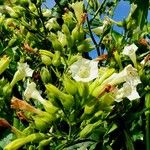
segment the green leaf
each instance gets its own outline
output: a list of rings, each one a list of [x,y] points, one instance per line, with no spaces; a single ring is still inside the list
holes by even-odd
[[[9,143],[10,143],[13,136],[13,134],[11,133],[9,134],[5,136],[3,136],[5,137],[0,140],[0,150],[1,150],[2,147],[2,149]]]

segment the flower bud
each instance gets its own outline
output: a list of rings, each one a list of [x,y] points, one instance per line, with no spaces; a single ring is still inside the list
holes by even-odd
[[[51,74],[47,68],[43,67],[42,67],[40,72],[41,78],[44,84],[46,84],[52,81],[52,79]]]
[[[43,55],[41,57],[42,63],[46,65],[47,66],[51,64],[52,62],[51,58],[49,56]]]
[[[85,105],[84,110],[84,116],[85,114],[88,115],[94,112],[95,111],[95,107],[97,103],[96,99],[95,101],[91,102],[90,103]]]
[[[45,148],[45,146],[49,145],[51,141],[52,138],[47,138],[49,139],[45,139],[41,141],[40,142],[38,148],[38,150],[44,150]]]
[[[95,124],[89,124],[84,127],[82,131],[81,129],[80,136],[82,138],[88,137],[95,128],[99,126],[102,122],[100,119],[99,121],[94,123]]]
[[[10,143],[9,144],[5,146],[4,150],[16,150],[20,148],[24,145],[30,142],[37,142],[42,140],[46,138],[47,136],[45,134],[41,133],[34,133],[27,136],[28,137],[23,137],[15,140]]]
[[[65,25],[67,25],[68,29],[72,30],[74,27],[75,26],[74,17],[73,13],[70,11],[69,11],[65,13],[64,14],[62,17]]]
[[[52,29],[56,30],[60,29],[60,26],[57,22],[56,18],[52,18],[48,20],[45,26],[47,29],[51,30]]]
[[[3,92],[4,96],[9,97],[12,91],[12,89],[9,83],[7,83],[3,88]]]
[[[74,102],[74,99],[72,95],[64,94],[66,93],[61,92],[58,88],[51,84],[47,84],[46,87],[47,91],[53,93],[55,97],[59,99],[64,107],[64,108],[69,109],[73,106]]]
[[[86,39],[80,43],[77,47],[78,52],[83,53],[84,52],[88,52],[92,50],[93,49],[95,48],[90,44],[91,40],[92,39],[88,38]]]
[[[64,48],[67,44],[67,40],[66,35],[59,31],[57,32],[58,38],[58,39]]]
[[[64,76],[64,80],[63,80],[65,91],[66,89],[66,92],[72,95],[75,95],[77,92],[77,84],[72,80],[68,77],[66,76]]]
[[[56,51],[54,55],[52,60],[52,64],[56,67],[58,67],[61,63],[61,57],[60,59],[61,55],[60,57],[60,51]]]
[[[34,121],[35,126],[38,130],[43,131],[48,130],[46,129],[50,128],[51,123],[56,119],[56,116],[55,115],[51,115],[45,112],[41,115],[37,115],[33,117],[32,117]]]
[[[78,82],[77,84],[78,92],[80,97],[86,98],[89,90],[89,88],[87,84],[82,82]]]
[[[1,74],[6,70],[9,65],[10,61],[9,56],[8,58],[5,54],[0,60],[0,74]]]
[[[98,86],[100,86],[103,81],[110,76],[115,72],[115,69],[111,68],[103,68],[101,67],[99,71],[101,71],[100,76],[100,77],[95,80],[95,81],[90,84],[89,89],[90,93],[92,93],[94,89],[95,90]]]
[[[56,35],[53,33],[50,34],[50,39],[52,43],[52,45],[55,51],[62,51],[63,50],[63,46],[62,45],[58,39],[57,35]]]
[[[77,41],[82,41],[84,38],[84,32],[82,26],[79,26],[77,23],[76,27],[72,30],[71,36],[74,42]]]

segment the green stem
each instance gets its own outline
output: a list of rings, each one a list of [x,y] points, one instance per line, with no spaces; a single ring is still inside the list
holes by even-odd
[[[95,13],[93,17],[93,18],[89,21],[92,22],[98,14],[102,9],[104,5],[106,2],[106,0],[104,0],[100,6]]]
[[[149,111],[150,107],[150,93],[147,93],[145,96],[145,105],[146,109],[147,109],[149,110],[145,111],[146,121],[145,130],[146,134],[145,132],[146,147],[146,150],[150,150],[150,109]]]
[[[150,150],[150,114],[149,111],[146,115],[146,150]]]

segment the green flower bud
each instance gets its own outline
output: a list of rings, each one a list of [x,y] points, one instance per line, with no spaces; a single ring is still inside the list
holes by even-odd
[[[30,142],[37,142],[42,140],[46,138],[47,136],[45,134],[41,133],[34,133],[30,135],[29,135],[26,137],[20,138],[13,141],[7,145],[6,146],[4,149],[5,150],[16,150],[20,148],[24,145]]]
[[[80,82],[79,81],[77,85],[79,96],[85,98],[88,96],[89,87],[86,83]]]
[[[59,99],[64,107],[64,108],[69,109],[73,106],[74,102],[74,99],[72,95],[64,94],[66,93],[61,92],[58,88],[51,84],[47,84],[46,87],[47,91],[53,93],[55,97]]]
[[[121,71],[123,68],[120,56],[118,53],[118,51],[116,51],[112,54],[114,54],[114,57],[117,62]]]
[[[70,32],[68,26],[65,24],[63,24],[62,27],[62,31],[66,36],[70,36]]]
[[[34,121],[35,126],[38,130],[43,131],[47,130],[49,127],[50,129],[50,127],[52,123],[56,118],[56,117],[53,113],[53,115],[46,113],[48,112],[43,112],[42,115],[37,115],[32,117]]]
[[[65,76],[64,77],[63,84],[64,82],[64,87],[67,92],[68,93],[72,95],[75,95],[77,92],[77,85],[73,80],[72,81],[69,77]]]
[[[45,26],[47,29],[51,30],[52,29],[56,30],[56,31],[60,29],[60,25],[57,23],[57,19],[56,18],[52,18],[48,20]]]
[[[31,12],[35,12],[33,13],[38,12],[36,10],[36,6],[32,3],[30,3],[29,8],[31,11]]]
[[[57,67],[61,64],[61,57],[60,59],[61,55],[60,57],[60,51],[56,51],[54,55],[52,60],[52,64]]]
[[[19,6],[15,6],[14,5],[13,10],[16,10],[14,11],[18,14],[16,15],[22,16],[22,14],[25,10],[23,7]]]
[[[40,49],[39,52],[40,55],[45,55],[52,58],[54,55],[53,53],[47,50],[44,50]]]
[[[8,46],[6,47],[10,47],[14,46],[17,40],[17,38],[16,37],[12,37],[12,39],[8,42]]]
[[[70,66],[75,62],[81,58],[83,57],[79,55],[73,55],[75,56],[71,56],[68,60],[68,66]]]
[[[92,41],[90,40],[92,39],[88,38],[86,39],[80,43],[77,47],[78,52],[83,53],[84,52],[88,52],[92,50],[93,49],[94,49],[93,45],[92,47],[90,43]]]
[[[0,60],[0,74],[1,74],[6,70],[9,65],[10,61],[9,56],[8,58],[5,54]]]
[[[46,84],[52,81],[52,79],[51,74],[47,68],[43,67],[42,67],[40,72],[41,78],[44,84]]]
[[[89,103],[85,105],[84,110],[84,114],[87,114],[88,115],[94,112],[95,111],[95,107],[97,103],[96,99],[93,100],[95,101],[89,102]]]
[[[42,63],[48,66],[49,65],[53,62],[52,61],[50,57],[45,55],[42,55],[41,57]]]
[[[75,25],[74,17],[73,13],[70,11],[69,11],[65,13],[64,14],[62,17],[65,25],[67,25],[68,29],[71,30],[74,28],[76,24]]]
[[[52,139],[53,138],[48,138],[50,139],[45,139],[40,142],[38,148],[38,150],[45,150],[45,146],[49,145]]]
[[[62,45],[58,39],[57,35],[56,35],[53,33],[50,34],[50,39],[52,43],[52,45],[55,51],[62,51],[63,50],[63,46]]]
[[[145,96],[145,104],[146,108],[150,108],[150,93],[147,93]]]
[[[65,34],[59,31],[57,32],[58,38],[58,39],[64,48],[67,44],[67,39]]]
[[[4,96],[9,97],[12,91],[12,89],[9,83],[7,83],[3,88],[3,92]]]
[[[89,136],[95,128],[99,126],[102,122],[100,119],[99,121],[94,123],[95,124],[89,124],[84,127],[82,131],[81,129],[80,136],[82,138],[84,138]]]
[[[89,89],[90,93],[92,93],[94,89],[95,90],[98,86],[100,86],[103,81],[110,76],[115,72],[115,69],[111,68],[100,68],[101,73],[100,74],[100,78],[98,78],[93,82],[90,84]]]
[[[84,40],[84,32],[82,26],[79,26],[77,23],[76,27],[72,30],[71,36],[74,42],[76,41],[80,41]]]
[[[1,25],[4,24],[5,19],[5,15],[1,15],[0,13],[0,23]]]

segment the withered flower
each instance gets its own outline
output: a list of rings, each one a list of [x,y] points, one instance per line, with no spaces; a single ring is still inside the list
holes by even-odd
[[[41,113],[41,111],[32,106],[26,102],[15,97],[12,97],[11,102],[11,107],[12,109],[16,109],[30,112],[37,114]]]

